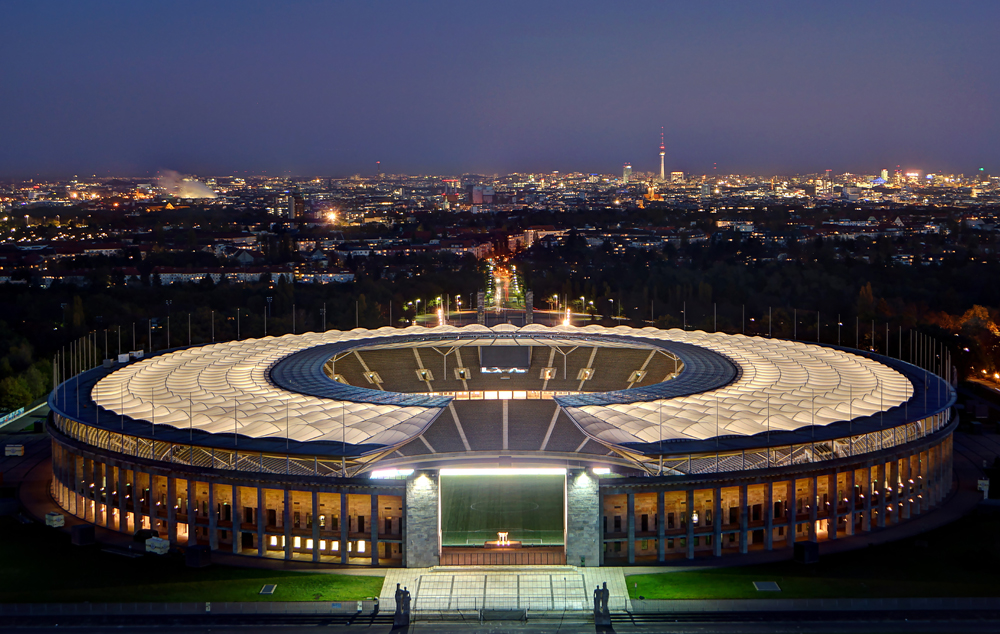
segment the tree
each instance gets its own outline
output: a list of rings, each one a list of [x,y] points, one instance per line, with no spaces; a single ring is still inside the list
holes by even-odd
[[[0,410],[11,411],[18,409],[27,405],[31,402],[32,398],[30,391],[24,380],[19,377],[7,377],[0,381]]]
[[[857,314],[862,320],[875,318],[877,303],[874,297],[872,287],[870,281],[860,288],[857,303]]]

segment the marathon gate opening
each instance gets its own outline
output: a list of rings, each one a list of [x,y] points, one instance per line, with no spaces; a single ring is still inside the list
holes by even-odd
[[[564,543],[565,469],[510,469],[442,469],[440,481],[442,547],[474,548],[478,547],[499,548],[562,547]],[[498,533],[506,533],[506,540],[498,540]]]

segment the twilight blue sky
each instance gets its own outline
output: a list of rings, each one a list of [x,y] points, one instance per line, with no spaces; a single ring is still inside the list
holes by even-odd
[[[1000,142],[1000,1],[770,1],[726,0],[598,2],[326,1],[239,2],[0,0],[0,177],[85,174],[143,174],[161,169],[202,174],[260,173],[334,176],[373,172],[376,159],[390,173],[561,171],[618,172],[627,160],[638,170],[658,170],[659,127],[666,128],[667,170],[738,172],[874,171],[884,167],[971,172],[980,165],[996,175]]]

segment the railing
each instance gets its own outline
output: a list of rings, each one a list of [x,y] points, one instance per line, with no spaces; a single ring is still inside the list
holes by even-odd
[[[99,615],[171,615],[194,614],[277,614],[371,614],[379,602],[372,600],[359,601],[321,602],[285,602],[271,601],[249,602],[200,602],[166,603],[151,602],[127,603],[0,603],[0,616],[76,616]]]
[[[270,455],[259,452],[250,452],[172,443],[111,431],[81,423],[56,413],[53,418],[56,428],[66,436],[92,447],[129,456],[176,464],[207,468],[259,473],[304,476],[339,477],[342,473],[340,460],[300,457],[292,457],[288,455]],[[354,462],[348,461],[348,467],[354,466]]]
[[[951,420],[950,409],[939,414],[917,421],[891,428],[846,437],[793,445],[785,445],[763,448],[672,456],[663,460],[663,473],[670,475],[692,475],[774,468],[819,462],[867,454],[902,445],[927,437],[948,426]],[[658,462],[654,457],[644,459],[648,469],[658,470]]]

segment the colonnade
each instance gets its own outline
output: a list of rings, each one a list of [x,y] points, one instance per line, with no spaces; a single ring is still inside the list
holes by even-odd
[[[404,559],[404,481],[356,479],[320,483],[276,477],[267,481],[227,478],[224,473],[183,472],[152,465],[127,462],[53,439],[52,460],[52,495],[58,504],[70,514],[103,528],[132,534],[141,529],[154,530],[173,545],[207,544],[213,551],[226,551],[238,554],[342,564],[402,566]]]
[[[952,436],[950,430],[938,438],[854,459],[775,469],[772,474],[746,477],[741,473],[717,474],[722,477],[642,478],[602,481],[600,489],[603,527],[602,565],[661,562],[671,559],[744,554],[752,551],[794,547],[795,542],[834,540],[898,525],[939,505],[952,488]]]

